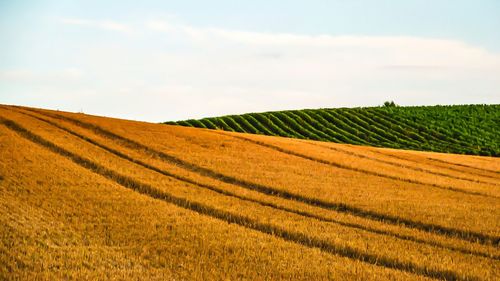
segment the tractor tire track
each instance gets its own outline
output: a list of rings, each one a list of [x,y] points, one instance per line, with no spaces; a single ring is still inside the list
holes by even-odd
[[[361,225],[362,224],[350,223],[321,216],[310,212],[298,210],[278,205],[278,204],[262,201],[234,193],[212,185],[203,184],[182,176],[174,174],[131,157],[119,151],[102,144],[88,137],[82,135],[51,121],[26,112],[16,110],[16,112],[26,115],[46,123],[81,139],[114,155],[121,158],[167,177],[169,177],[201,188],[210,190],[219,194],[235,198],[240,200],[254,203],[263,206],[309,218],[315,219],[322,222],[337,224],[342,226],[360,230],[380,235],[389,236],[398,239],[428,245],[434,247],[466,254],[476,255],[475,256],[500,260],[500,256],[477,251],[464,249],[459,247],[455,247],[432,241],[416,238],[410,235],[404,235]]]
[[[294,232],[269,224],[256,221],[250,218],[215,208],[161,191],[150,185],[137,181],[132,178],[122,175],[112,170],[90,160],[73,153],[58,146],[29,131],[11,120],[0,118],[0,122],[23,138],[43,147],[48,150],[69,160],[83,168],[110,180],[122,186],[154,199],[160,200],[177,206],[230,224],[233,223],[250,230],[254,230],[264,234],[270,235],[308,248],[315,248],[327,253],[379,266],[437,279],[454,280],[480,280],[480,278],[475,276],[464,276],[453,271],[449,270],[440,270],[417,265],[410,262],[402,262],[389,258],[361,252],[353,248],[346,246],[337,245],[321,239],[315,238],[299,232]]]
[[[149,147],[127,138],[118,135],[93,124],[85,122],[72,118],[57,114],[52,114],[32,109],[25,108],[30,111],[50,117],[70,122],[84,128],[91,130],[97,134],[113,140],[119,141],[125,146],[134,150],[143,151],[147,154],[162,160],[176,165],[185,169],[229,184],[233,184],[248,189],[256,191],[261,193],[299,202],[329,210],[347,213],[355,216],[397,225],[403,225],[409,228],[413,228],[432,233],[449,236],[471,242],[476,242],[487,245],[497,245],[500,241],[500,237],[493,236],[481,233],[456,229],[433,224],[430,224],[368,210],[338,202],[338,203],[331,202],[315,198],[308,197],[282,190],[238,179],[234,177],[225,175],[217,172],[185,161],[173,156]]]
[[[464,164],[460,163],[455,163],[439,159],[430,157],[429,157],[426,159],[433,161],[450,165],[458,166],[481,171],[485,171],[491,173],[500,174],[500,171],[496,170],[492,170],[484,168],[480,168]]]
[[[488,178],[496,180],[500,180],[500,177],[496,177],[491,175],[483,174],[476,172],[468,171],[453,167],[454,166],[464,167],[467,168],[474,169],[478,171],[489,173],[500,173],[492,170],[485,169],[469,166],[464,164],[454,163],[447,161],[428,157],[424,159],[434,162],[440,163],[446,165],[446,167],[441,166],[434,164],[429,164],[439,168],[444,168],[450,170],[475,176],[479,176],[481,177]],[[376,153],[380,155],[386,156],[397,159],[402,160],[411,161],[409,162],[419,163],[414,160],[406,158],[401,156],[395,155],[381,151],[375,150],[369,150],[372,152]]]
[[[260,141],[253,140],[242,136],[238,136],[216,131],[212,131],[212,132],[246,141],[254,144],[272,149],[276,151],[301,158],[315,162],[331,166],[337,168],[354,171],[365,174],[389,179],[393,180],[425,186],[456,192],[465,194],[469,195],[493,198],[500,198],[498,196],[481,193],[482,192],[469,191],[454,187],[450,186],[445,186],[436,184],[426,183],[415,180],[388,175],[375,172],[363,169],[352,167],[338,163],[329,161],[322,159],[317,158],[282,148],[278,146],[267,143]]]
[[[430,174],[436,175],[453,179],[462,180],[477,183],[492,185],[496,186],[500,186],[500,184],[462,177],[448,174],[434,171],[423,168],[415,167],[403,164],[368,156],[354,152],[334,147],[332,147],[318,143],[314,142],[306,142],[298,139],[299,142],[309,144],[320,147],[328,149],[334,151],[346,154],[363,159],[366,159],[385,164],[397,167],[425,173]]]

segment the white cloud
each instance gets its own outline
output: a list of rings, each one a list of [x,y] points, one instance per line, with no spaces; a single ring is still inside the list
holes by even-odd
[[[28,69],[22,69],[8,70],[0,71],[0,81],[8,82],[7,81],[13,82],[32,83],[53,81],[70,80],[78,80],[83,77],[84,73],[82,70],[74,67],[67,68],[41,72]]]
[[[221,45],[229,43],[240,43],[239,48],[249,47],[267,51],[277,58],[288,51],[298,55],[319,53],[330,57],[334,56],[343,61],[354,58],[359,63],[363,63],[361,59],[382,67],[389,66],[413,67],[421,69],[425,67],[433,68],[452,67],[500,67],[500,55],[492,54],[483,49],[454,40],[400,36],[342,36],[320,35],[307,35],[283,33],[274,33],[252,32],[214,28],[200,28],[182,24],[172,24],[167,21],[148,21],[145,26],[152,30],[173,34],[184,35],[198,44],[213,45]]]
[[[17,87],[4,87],[3,95],[11,95],[6,100],[12,103],[39,102],[38,106],[65,109],[64,105],[73,104],[67,110],[84,110],[88,113],[153,121],[160,121],[272,110],[329,107],[381,105],[387,99],[405,105],[479,103],[500,103],[500,55],[460,41],[431,38],[388,36],[343,36],[287,34],[242,31],[208,27],[196,27],[171,21],[147,21],[142,26],[103,21],[64,19],[67,24],[124,32],[134,31],[134,38],[122,35],[119,39],[87,41],[78,49],[59,46],[61,54],[67,50],[68,56],[65,61],[71,61],[78,69],[69,66],[46,72],[23,70],[0,72],[0,87],[16,80],[19,85],[30,85],[35,81],[42,85],[36,89]]]
[[[128,25],[109,20],[92,20],[84,19],[68,18],[60,19],[60,22],[67,25],[73,25],[100,29],[112,31],[116,31],[126,33],[132,32],[132,28]]]

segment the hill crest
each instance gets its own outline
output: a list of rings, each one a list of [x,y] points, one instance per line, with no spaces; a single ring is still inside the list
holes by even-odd
[[[392,106],[357,108],[317,109],[291,110],[244,114],[166,122],[168,124],[240,132],[343,143],[402,149],[488,156],[500,156],[500,105],[455,105],[451,106],[420,106],[408,107]]]

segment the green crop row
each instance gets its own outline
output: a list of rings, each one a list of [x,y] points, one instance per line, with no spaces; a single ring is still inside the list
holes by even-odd
[[[429,106],[407,107],[391,106],[362,108],[312,109],[257,113],[207,118],[197,120],[193,119],[175,122],[171,121],[164,123],[193,127],[278,136],[372,146],[454,153],[493,156],[500,157],[500,105],[457,105],[453,106]]]

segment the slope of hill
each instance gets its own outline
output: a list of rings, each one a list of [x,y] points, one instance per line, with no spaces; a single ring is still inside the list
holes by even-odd
[[[172,122],[165,122],[169,124],[241,132],[334,142],[339,143],[354,144],[393,148],[491,156],[500,156],[500,105],[458,105],[454,106],[432,106],[410,107],[389,106],[364,108],[350,108],[282,111],[276,112],[254,113]]]
[[[222,280],[432,280],[498,280],[500,273],[500,158],[397,150],[156,124],[21,107],[0,106],[0,279],[43,279]]]

